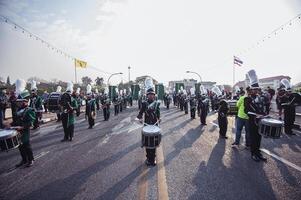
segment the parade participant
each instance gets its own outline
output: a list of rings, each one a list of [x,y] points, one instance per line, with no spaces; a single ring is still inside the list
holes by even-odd
[[[103,112],[104,117],[104,121],[108,121],[110,116],[110,100],[107,94],[108,94],[108,88],[106,88],[105,92],[101,101]]]
[[[57,118],[57,122],[61,121],[61,111],[56,111]],[[57,86],[57,90],[56,91],[57,93],[61,93],[61,88],[62,90],[61,86]]]
[[[129,88],[129,92],[127,98],[130,108],[131,107],[133,106],[133,100],[131,88]]]
[[[80,94],[80,88],[77,88],[76,92],[72,94],[74,95],[73,96],[77,102],[76,114],[77,118],[80,114],[80,110],[82,102],[82,100]]]
[[[238,111],[238,113],[236,119],[236,124],[235,141],[232,145],[232,147],[238,147],[240,143],[241,133],[244,127],[245,129],[245,145],[247,148],[249,147],[251,142],[250,141],[249,122],[249,118],[247,113],[245,113],[245,106],[244,108],[245,103],[244,103],[246,96],[242,94],[246,93],[242,90],[241,90],[239,99],[236,104]],[[247,87],[247,92],[249,96],[250,94],[250,89],[251,88]]]
[[[95,100],[97,111],[101,110],[100,109],[100,95],[98,90],[96,87],[95,92]]]
[[[44,91],[43,96],[42,94],[42,99],[45,112],[46,114],[48,111],[48,107],[47,106],[48,102],[48,98],[49,94],[47,91],[48,90]]]
[[[245,98],[244,103],[245,109],[245,113],[247,113],[249,118],[249,127],[251,143],[251,157],[254,161],[259,162],[260,160],[265,161],[267,160],[262,154],[260,150],[261,140],[261,136],[259,133],[259,129],[258,124],[263,116],[265,115],[264,111],[262,108],[263,101],[262,103],[259,98],[258,93],[259,88],[258,79],[255,70],[250,70],[247,74],[248,77],[250,81],[250,89],[248,95],[249,96]]]
[[[139,91],[138,94],[138,109],[140,110],[142,106],[142,98],[141,91]]]
[[[294,124],[296,112],[296,108],[295,110],[296,105],[294,103],[295,99],[292,93],[291,86],[290,82],[286,79],[282,79],[281,82],[283,86],[284,84],[285,93],[282,105],[281,105],[284,111],[284,129],[286,134],[289,135],[295,135],[292,130]]]
[[[190,102],[189,100],[190,107],[191,119],[195,119],[196,110],[196,106],[197,102],[195,94],[195,88],[191,88],[190,91]]]
[[[21,144],[18,146],[22,159],[20,163],[16,165],[16,167],[20,167],[24,165],[27,167],[29,167],[33,165],[34,159],[32,150],[30,142],[30,128],[33,124],[35,120],[35,112],[33,108],[29,107],[30,99],[30,95],[29,91],[25,89],[26,83],[24,80],[17,80],[16,82],[16,87],[20,87],[23,91],[18,95],[17,104],[18,107],[17,116],[16,128],[19,132],[21,136]]]
[[[117,116],[119,112],[120,108],[119,107],[120,102],[118,101],[120,101],[119,98],[118,90],[116,87],[117,93],[116,91],[116,95],[113,96],[113,100],[112,100],[114,107],[114,115]]]
[[[228,121],[227,118],[228,109],[228,105],[226,101],[222,99],[223,100],[220,100],[218,111],[218,121],[220,138],[222,138],[227,139],[228,137],[226,136],[227,130]]]
[[[172,99],[173,97],[173,104],[176,108],[177,104],[177,95],[175,91],[173,93]]]
[[[74,111],[76,111],[77,107],[77,103],[76,99],[72,96],[71,95],[73,91],[73,85],[70,81],[69,83],[68,81],[66,91],[61,97],[61,103],[62,109],[63,111],[61,115],[62,123],[64,131],[64,137],[61,141],[63,142],[68,140],[71,141],[73,140],[74,132],[74,126],[75,120]]]
[[[37,94],[37,90],[36,81],[32,81],[31,86],[31,96],[30,107],[34,109],[36,115],[33,129],[35,129],[39,128],[39,120],[43,119],[42,118],[43,106],[42,108],[43,101],[41,97]]]
[[[169,93],[166,93],[166,97],[165,95],[166,101],[166,107],[168,110],[171,102],[171,98]]]
[[[4,88],[0,88],[0,127],[1,129],[5,127],[4,126],[3,122],[5,118],[5,109],[7,105],[7,101],[8,102],[6,94],[4,92]]]
[[[123,110],[123,98],[121,90],[119,92],[118,98],[119,96],[118,100],[119,104],[119,108],[120,110],[118,111],[122,112]],[[116,93],[118,94],[118,90],[116,87],[117,91]]]
[[[87,93],[86,109],[85,116],[86,120],[88,117],[89,129],[92,129],[95,124],[96,112],[96,104],[94,96],[92,92],[92,88],[90,84],[88,84],[87,87]]]
[[[188,103],[189,101],[186,90],[184,90],[183,93],[183,107],[185,114],[188,114]]]
[[[143,122],[143,114],[144,116],[144,123],[150,125],[158,124],[160,120],[160,104],[159,102],[155,100],[155,93],[153,89],[153,86],[152,79],[148,78],[145,81],[146,88],[147,100],[142,103],[142,106],[137,117],[140,121],[141,122]],[[156,153],[156,149],[150,149],[146,148],[146,156],[147,158],[145,162],[146,165],[152,165],[152,166],[156,165],[156,159],[155,161]]]

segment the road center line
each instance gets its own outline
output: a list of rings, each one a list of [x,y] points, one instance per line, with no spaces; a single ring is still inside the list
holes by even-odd
[[[158,199],[161,200],[168,200],[169,198],[168,193],[168,189],[166,181],[166,176],[164,164],[164,157],[163,153],[162,144],[157,148],[157,158],[158,164],[157,169],[158,169],[157,173],[158,179]]]
[[[261,151],[274,158],[278,160],[279,161],[280,161],[289,166],[299,171],[300,173],[301,171],[301,167],[298,166],[293,163],[292,163],[285,159],[270,152],[269,150],[265,149],[261,149]]]

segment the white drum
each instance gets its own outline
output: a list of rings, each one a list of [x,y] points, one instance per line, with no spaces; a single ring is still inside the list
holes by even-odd
[[[281,134],[282,134],[282,130],[283,122],[279,120],[271,118],[263,118],[265,119],[261,119],[259,125],[259,133],[265,137],[277,139],[280,138]]]
[[[142,147],[147,147],[145,148],[153,149],[159,146],[159,145],[161,141],[161,132],[160,134],[161,129],[158,126],[154,125],[147,125],[143,127],[142,132]]]
[[[18,131],[13,129],[9,129],[7,130],[0,130],[0,148],[2,151],[6,151],[17,148],[20,144],[19,135],[18,136]]]

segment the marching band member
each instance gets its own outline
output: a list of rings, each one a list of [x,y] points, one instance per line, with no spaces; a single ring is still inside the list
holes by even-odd
[[[160,104],[159,102],[155,100],[155,93],[153,89],[153,86],[152,79],[148,78],[145,80],[146,90],[147,100],[142,103],[142,106],[137,117],[141,123],[143,120],[142,118],[144,113],[144,123],[151,125],[153,125],[159,123],[160,119]],[[146,156],[147,158],[145,162],[146,165],[152,165],[152,166],[156,165],[155,156],[156,158],[156,149],[150,149],[146,148]]]
[[[189,104],[190,102],[190,107],[191,119],[195,119],[196,110],[196,106],[197,102],[195,94],[195,88],[191,88],[190,91],[190,100]]]
[[[119,104],[119,97],[118,90],[119,89],[115,88],[117,91],[115,96],[114,96],[112,101],[114,106],[114,114],[116,117],[119,113],[119,109],[120,110],[119,106],[120,102]]]
[[[188,99],[186,90],[184,90],[183,93],[183,107],[185,114],[188,114],[188,105],[189,99]]]
[[[261,102],[259,97],[258,94],[259,88],[258,79],[255,70],[251,70],[246,74],[249,78],[250,82],[250,88],[248,93],[248,97],[246,97],[244,102],[245,106],[245,113],[247,113],[249,118],[249,127],[251,143],[251,157],[254,161],[259,162],[260,160],[265,161],[267,160],[262,154],[260,150],[261,140],[261,136],[259,133],[259,129],[258,124],[260,120],[265,114],[263,109],[263,102]]]
[[[86,111],[85,117],[88,118],[89,125],[89,129],[92,129],[95,123],[96,113],[96,104],[94,96],[92,92],[92,88],[90,84],[88,84],[87,87],[87,94]]]
[[[43,106],[43,101],[41,97],[37,95],[37,90],[36,81],[32,81],[31,86],[31,99],[30,104],[29,106],[34,109],[36,115],[34,123],[33,129],[35,129],[39,128],[39,120],[41,120],[42,116],[43,109],[42,104]]]
[[[80,94],[80,88],[76,88],[78,89],[76,91],[73,95],[77,102],[76,116],[78,117],[80,114],[80,110],[82,102],[82,100]]]
[[[198,108],[197,106],[199,116],[200,116],[201,125],[207,125],[206,123],[206,119],[208,112],[209,103],[205,93],[204,94],[201,90],[202,94],[202,96],[201,94],[198,100]]]
[[[283,86],[284,84],[285,93],[282,105],[281,105],[284,111],[284,129],[286,134],[289,135],[294,135],[296,134],[292,132],[292,129],[294,124],[296,112],[295,105],[296,107],[294,100],[295,102],[295,99],[292,93],[291,86],[290,82],[286,79],[282,79],[281,82]]]
[[[18,108],[19,108],[17,112],[17,124],[16,122],[17,127],[16,129],[20,132],[21,136],[21,144],[19,145],[19,149],[22,159],[20,163],[15,166],[18,167],[22,166],[26,164],[26,167],[29,167],[33,165],[34,158],[30,142],[30,128],[35,121],[36,115],[35,117],[35,112],[33,108],[29,107],[30,99],[30,95],[29,91],[25,89],[26,83],[24,80],[19,80],[19,78],[16,82],[16,85],[17,91],[19,90],[23,91],[19,93],[17,101]]]
[[[111,106],[110,100],[107,94],[108,94],[108,87],[107,89],[106,87],[105,92],[101,101],[103,110],[104,120],[104,121],[108,121],[110,116],[110,104]]]
[[[222,138],[227,139],[228,137],[226,135],[227,131],[228,119],[227,121],[228,106],[227,102],[223,99],[221,100],[220,101],[218,111],[218,120],[219,130],[220,138]]]
[[[63,108],[63,111],[61,115],[63,128],[64,130],[64,137],[61,141],[63,142],[68,140],[71,141],[73,140],[74,132],[74,126],[75,120],[74,111],[76,111],[77,107],[77,103],[76,99],[72,96],[71,95],[73,91],[73,84],[70,82],[68,82],[66,91],[61,97],[61,104]]]

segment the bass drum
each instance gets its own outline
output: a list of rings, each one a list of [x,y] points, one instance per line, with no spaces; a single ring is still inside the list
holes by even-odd
[[[0,148],[2,151],[6,151],[11,150],[17,148],[20,144],[19,136],[18,131],[17,131],[13,129],[10,129],[6,130],[0,130]]]
[[[54,92],[50,94],[47,101],[48,103],[47,102],[48,110],[51,112],[59,112],[61,110],[60,105],[60,103],[61,93]]]

